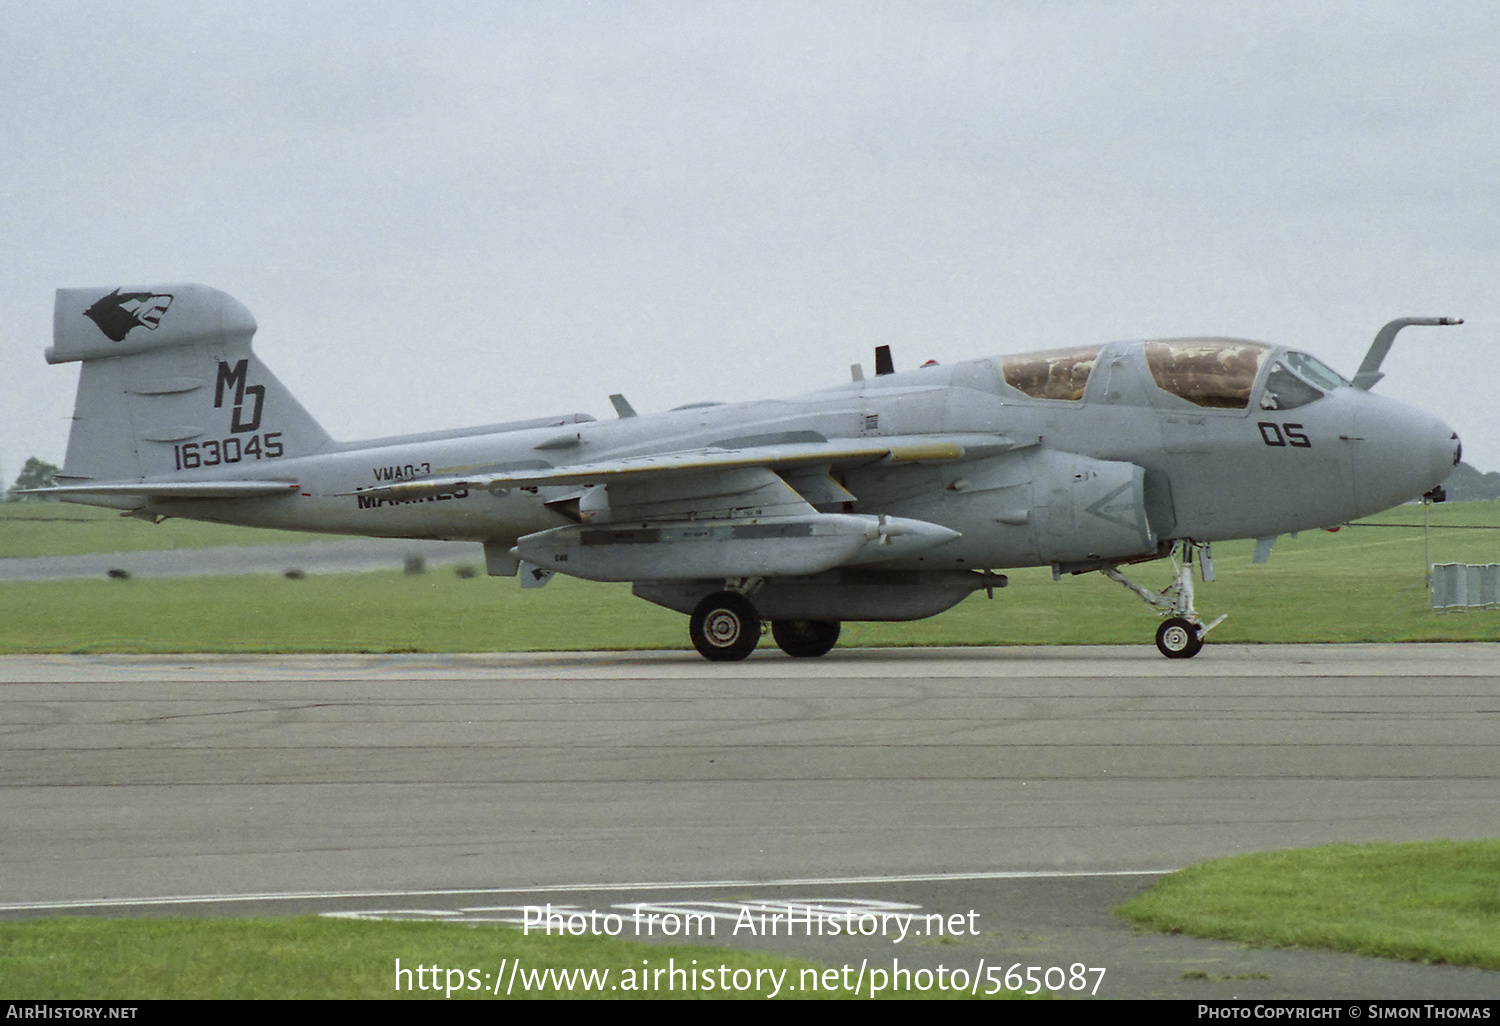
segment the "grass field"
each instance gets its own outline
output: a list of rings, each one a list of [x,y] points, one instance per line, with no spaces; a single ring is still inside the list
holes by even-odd
[[[696,946],[664,946],[601,938],[526,937],[513,928],[437,923],[388,923],[306,917],[269,920],[50,919],[0,924],[0,978],[9,999],[298,998],[490,998],[511,987],[510,997],[766,997],[777,979],[784,997],[852,997],[827,987],[823,966],[769,955]],[[1170,875],[1114,912],[1146,929],[1233,940],[1259,946],[1317,947],[1393,959],[1500,969],[1500,841],[1442,842],[1395,845],[1346,845],[1249,855],[1211,862]],[[700,974],[697,991],[662,993],[638,973],[643,966],[662,967],[712,967],[713,990]],[[535,973],[549,969],[567,972],[572,985],[559,988],[556,975],[538,980]],[[912,997],[964,996],[930,990]],[[744,989],[722,989],[725,980],[739,980]],[[587,988],[576,970],[595,973]],[[750,985],[759,970],[761,989]],[[397,976],[397,959],[408,974]]]
[[[256,920],[51,919],[0,925],[0,982],[8,1000],[69,999],[415,999],[636,998],[765,999],[773,995],[806,999],[855,996],[826,986],[823,965],[768,954],[683,945],[669,946],[590,937],[526,936],[512,927],[432,923],[368,922],[306,917]],[[930,998],[964,996],[933,991],[882,996]],[[678,968],[677,989],[667,991],[668,971]],[[559,987],[557,973],[566,974],[567,985]]]
[[[1391,845],[1336,845],[1308,850],[1259,853],[1210,862],[1168,875],[1149,891],[1115,909],[1116,913],[1148,929],[1240,941],[1259,946],[1295,946],[1325,948],[1370,956],[1500,970],[1500,840],[1457,843],[1447,841]]]
[[[228,546],[245,546],[319,541],[329,539],[328,535],[226,526],[171,518],[159,524],[121,516],[117,511],[65,503],[20,503],[0,503],[0,558],[77,555],[86,553]]]
[[[500,651],[685,648],[685,617],[635,599],[625,585],[600,585],[559,577],[543,590],[521,590],[513,579],[458,576],[448,569],[411,577],[396,572],[318,576],[295,581],[267,574],[225,578],[94,580],[0,584],[0,652],[149,652]],[[1253,542],[1215,545],[1216,582],[1198,588],[1198,606],[1208,619],[1224,611],[1230,616],[1209,638],[1215,642],[1500,641],[1500,610],[1434,614],[1427,608],[1421,528],[1352,526],[1333,534],[1317,531],[1280,539],[1268,564],[1252,565]],[[1010,572],[1012,585],[988,601],[981,592],[940,616],[912,623],[846,623],[840,646],[1149,643],[1157,620],[1135,596],[1095,573],[1054,582],[1045,568]],[[169,521],[156,526],[104,511],[50,504],[10,504],[0,508],[0,551],[13,555],[277,541],[321,537]],[[1500,502],[1432,506],[1430,548],[1433,562],[1500,562],[1500,516]],[[1159,562],[1130,568],[1133,577],[1159,589],[1171,572]],[[1403,507],[1371,520],[1387,524],[1421,524],[1421,507]]]

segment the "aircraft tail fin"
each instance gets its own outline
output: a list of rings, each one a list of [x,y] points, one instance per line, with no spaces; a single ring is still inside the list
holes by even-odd
[[[58,289],[54,309],[54,343],[46,352],[48,363],[82,362],[67,455],[58,484],[142,480],[232,465],[240,478],[273,469],[278,459],[315,453],[329,446],[330,438],[250,348],[257,325],[249,311],[231,296],[200,284],[131,287]]]

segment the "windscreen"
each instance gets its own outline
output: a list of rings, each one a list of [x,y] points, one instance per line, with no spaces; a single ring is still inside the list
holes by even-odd
[[[1320,361],[1304,353],[1288,351],[1276,362],[1268,376],[1266,387],[1259,401],[1260,408],[1266,410],[1288,410],[1304,406],[1321,398],[1329,391],[1342,387],[1350,387],[1348,382]]]

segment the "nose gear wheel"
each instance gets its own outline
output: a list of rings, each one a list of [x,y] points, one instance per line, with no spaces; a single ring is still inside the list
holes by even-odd
[[[1183,618],[1174,617],[1162,622],[1156,633],[1156,644],[1160,652],[1169,659],[1182,659],[1194,657],[1203,647],[1198,626]]]

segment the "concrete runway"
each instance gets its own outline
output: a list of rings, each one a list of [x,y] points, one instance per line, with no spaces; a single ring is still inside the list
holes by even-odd
[[[1326,843],[1484,837],[1500,835],[1500,650],[1491,645],[1210,646],[1195,661],[1166,662],[1150,647],[838,651],[816,662],[762,652],[743,664],[708,664],[690,653],[217,657],[7,657],[0,660],[0,900],[9,905],[158,896],[560,888],[639,882],[760,881],[989,873],[1163,871],[1224,854]],[[923,900],[943,912],[969,909],[979,884],[957,880]],[[1119,901],[1121,883],[1106,884],[1099,901]],[[1497,974],[1480,974],[1492,997]]]
[[[407,560],[417,556],[430,566],[467,562],[483,568],[483,548],[475,543],[372,538],[356,539],[341,538],[269,545],[171,549],[150,549],[110,553],[88,553],[72,556],[14,557],[0,559],[0,582],[104,578],[122,571],[132,577],[151,578],[213,576],[298,571],[306,573],[342,573],[403,568]]]

